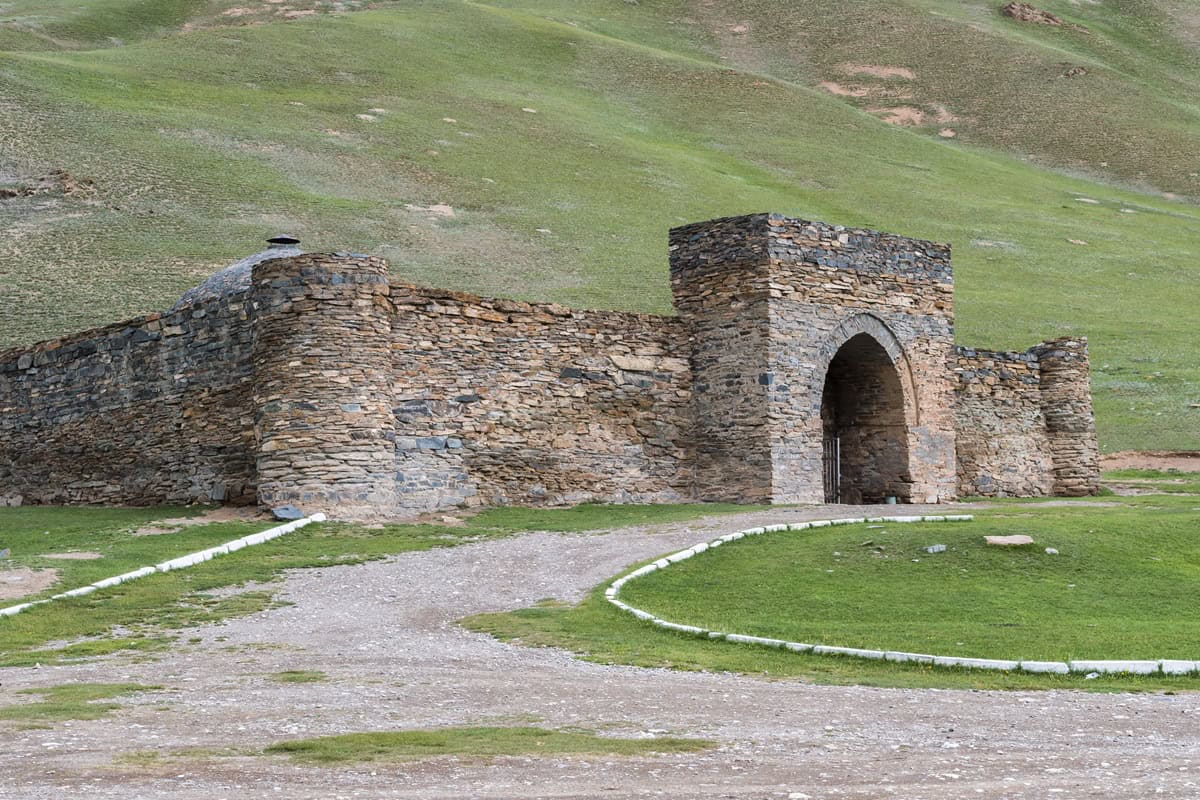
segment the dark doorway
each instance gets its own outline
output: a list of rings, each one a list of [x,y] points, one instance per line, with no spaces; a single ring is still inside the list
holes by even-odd
[[[903,389],[896,366],[885,349],[870,334],[860,333],[845,342],[831,361],[823,389],[821,411],[824,445],[825,501],[857,504],[881,503],[892,497],[897,502],[910,502],[912,479],[910,475]]]

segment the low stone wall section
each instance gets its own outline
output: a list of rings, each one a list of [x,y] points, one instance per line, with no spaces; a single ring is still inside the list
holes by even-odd
[[[691,498],[689,337],[678,319],[607,311],[579,311],[552,304],[534,304],[392,283],[392,358],[395,395],[398,502],[405,511],[427,511],[459,505],[498,504],[541,505],[586,502],[677,502]]]
[[[253,413],[249,395],[252,368],[249,311],[244,292],[163,314],[153,314],[39,344],[0,352],[0,503],[70,503],[147,504],[200,501],[253,501],[255,492]]]
[[[1002,352],[956,347],[956,395],[954,405],[956,421],[956,446],[959,481],[958,491],[961,496],[1041,496],[1051,494],[1054,484],[1053,468],[1042,407],[1041,371],[1036,352]]]

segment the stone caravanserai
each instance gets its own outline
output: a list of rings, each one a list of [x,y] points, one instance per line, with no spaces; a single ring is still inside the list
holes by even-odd
[[[689,224],[670,231],[670,273],[676,316],[581,310],[413,286],[390,278],[385,261],[361,255],[301,253],[287,238],[188,291],[174,309],[0,353],[0,504],[291,503],[340,518],[410,518],[424,512],[478,505],[600,502],[877,503],[939,502],[965,495],[1086,495],[1098,492],[1099,470],[1085,338],[1048,341],[1021,353],[983,351],[954,345],[951,255],[947,245],[766,213]]]

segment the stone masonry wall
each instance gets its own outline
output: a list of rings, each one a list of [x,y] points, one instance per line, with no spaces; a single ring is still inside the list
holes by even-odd
[[[543,505],[588,501],[667,502],[690,499],[688,339],[677,319],[601,311],[576,311],[552,304],[534,304],[393,284],[392,359],[395,384],[396,448],[399,506],[411,513],[461,505],[498,504]]]
[[[678,317],[660,317],[493,299],[390,282],[386,262],[364,256],[311,254],[266,260],[253,266],[251,287],[181,308],[0,354],[0,503],[291,502],[341,518],[400,517],[459,506],[682,501],[823,502],[823,444],[830,435],[845,443],[844,499],[934,502],[964,495],[1092,494],[1099,490],[1098,452],[1091,404],[1086,340],[1062,338],[1018,355],[954,348],[950,248],[930,242],[766,214],[694,224],[670,231],[671,281]]]
[[[956,443],[959,477],[959,494],[966,496],[1039,496],[1052,494],[1054,487],[1053,467],[1042,406],[1041,369],[1036,352],[998,352],[958,347],[956,351]]]
[[[249,393],[251,372],[249,311],[244,295],[239,293],[163,315],[154,314],[0,354],[0,502],[142,504],[199,501],[253,501],[255,477],[252,414]]]

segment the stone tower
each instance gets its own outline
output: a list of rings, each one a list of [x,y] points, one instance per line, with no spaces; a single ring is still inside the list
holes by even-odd
[[[671,279],[675,305],[691,334],[697,495],[700,500],[740,502],[937,502],[955,495],[952,279],[949,246],[865,230],[850,229],[771,214],[759,214],[686,225],[670,232]]]
[[[308,513],[321,511],[344,518],[367,518],[389,514],[396,506],[395,430],[391,360],[391,303],[386,261],[364,256],[308,255],[267,260],[254,266],[249,297],[253,311],[253,396],[259,505],[268,506],[294,502]]]
[[[1053,472],[1052,494],[1059,496],[1082,496],[1098,494],[1100,486],[1099,450],[1090,390],[1090,374],[1087,339],[1080,337],[1054,340],[1034,347],[1040,366],[1040,382],[1042,405]]]

